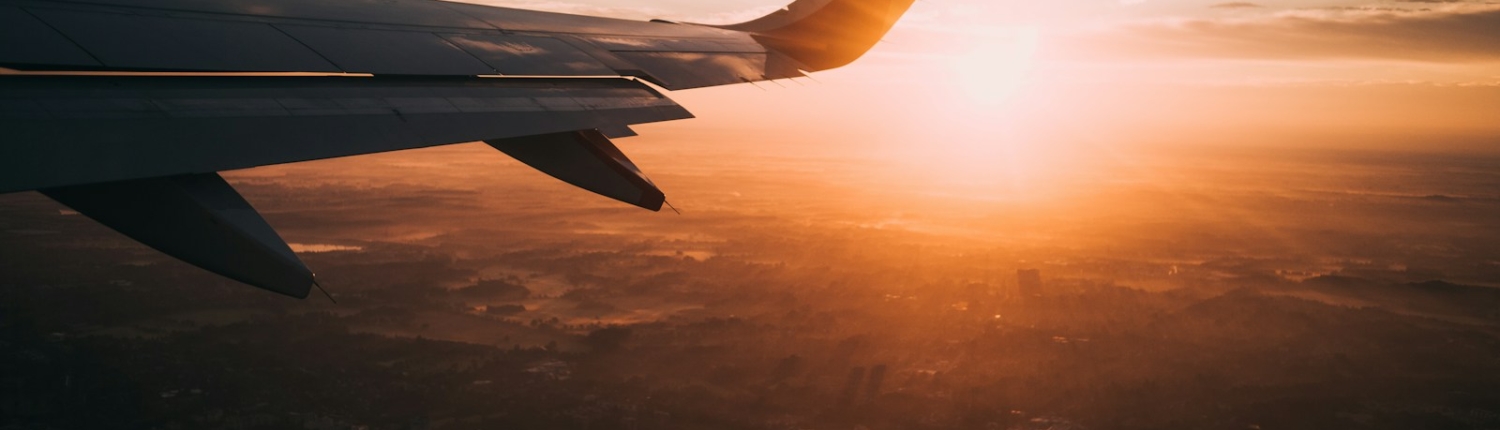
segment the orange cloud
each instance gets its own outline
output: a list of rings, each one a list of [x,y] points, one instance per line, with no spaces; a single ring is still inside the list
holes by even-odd
[[[1350,8],[1297,10],[1251,19],[1196,19],[1127,24],[1107,30],[1072,36],[1069,45],[1095,56],[1158,59],[1164,57],[1257,59],[1374,59],[1433,62],[1487,62],[1500,59],[1500,5],[1456,4],[1447,7],[1428,9],[1376,8]]]

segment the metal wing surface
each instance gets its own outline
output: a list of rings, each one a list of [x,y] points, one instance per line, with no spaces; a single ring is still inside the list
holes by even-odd
[[[797,77],[850,63],[875,45],[915,0],[800,0],[766,17],[741,24],[716,26],[658,21],[635,21],[425,0],[0,0],[0,153],[0,193],[37,190],[122,233],[184,261],[255,286],[298,297],[305,297],[311,273],[217,171],[476,141],[483,141],[539,170],[592,192],[657,211],[665,195],[608,139],[634,135],[630,125],[690,118],[691,114],[652,87],[675,90]]]
[[[634,21],[425,0],[78,0],[72,1],[0,0],[0,34],[7,42],[0,49],[0,65],[20,70],[257,72],[301,72],[444,76],[633,76],[673,90],[802,76],[803,71],[815,71],[845,65],[872,47],[914,0],[802,0],[766,18],[738,25],[713,26],[653,21]]]

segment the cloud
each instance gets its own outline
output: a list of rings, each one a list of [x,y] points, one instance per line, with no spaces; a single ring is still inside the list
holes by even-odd
[[[1271,59],[1377,59],[1434,62],[1487,62],[1500,59],[1500,6],[1487,4],[1453,4],[1421,9],[1371,7],[1306,9],[1278,12],[1250,19],[1194,19],[1126,24],[1073,39],[1069,44],[1088,52],[1130,57],[1181,57]]]
[[[1245,2],[1228,2],[1224,3],[1220,3],[1209,6],[1210,8],[1223,9],[1239,9],[1262,8],[1263,6],[1255,3]]]

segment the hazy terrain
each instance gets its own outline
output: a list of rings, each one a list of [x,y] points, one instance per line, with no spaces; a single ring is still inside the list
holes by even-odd
[[[0,428],[407,428],[684,429],[1379,428],[1500,428],[1500,160],[1500,156],[1466,153],[1157,147],[1065,148],[1039,155],[985,158],[1012,164],[944,164],[950,157],[807,140],[725,145],[721,134],[667,127],[621,143],[684,214],[650,213],[567,187],[477,144],[230,172],[226,176],[278,229],[340,301],[289,299],[227,281],[144,248],[34,193],[0,195]],[[1016,275],[1022,269],[1041,270],[1041,288],[1023,290]]]

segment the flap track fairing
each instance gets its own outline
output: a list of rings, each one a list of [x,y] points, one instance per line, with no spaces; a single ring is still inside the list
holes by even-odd
[[[313,274],[264,220],[231,186],[215,173],[132,180],[39,190],[49,197],[133,239],[173,257],[218,274],[263,289],[298,298],[306,298],[313,284]]]
[[[506,139],[486,140],[487,144],[540,171],[568,183],[592,192],[653,211],[660,211],[665,201],[665,196],[641,171],[638,167],[615,146],[604,134],[597,130],[577,131]]]

